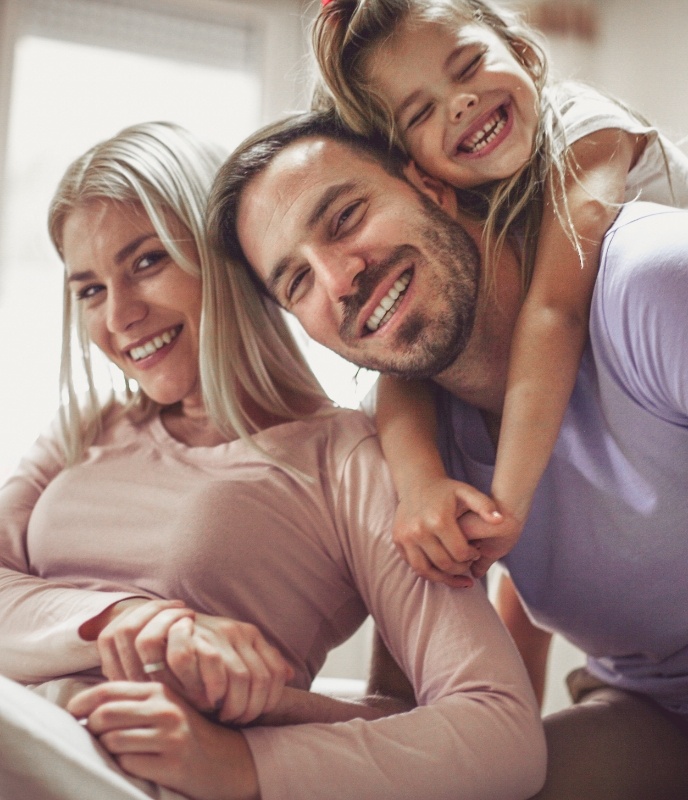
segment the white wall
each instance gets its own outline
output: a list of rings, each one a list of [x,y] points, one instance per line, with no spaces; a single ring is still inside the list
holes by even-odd
[[[684,0],[657,0],[649,4],[646,0],[597,0],[588,4],[598,21],[598,37],[593,41],[584,43],[556,36],[550,37],[552,61],[559,72],[586,80],[619,97],[645,115],[675,141],[688,136],[688,53],[686,47],[686,37],[688,33],[688,3]],[[568,0],[556,0],[564,5]]]

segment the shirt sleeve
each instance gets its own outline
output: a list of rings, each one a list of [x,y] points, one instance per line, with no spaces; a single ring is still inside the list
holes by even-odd
[[[480,586],[456,591],[418,578],[397,554],[390,536],[395,495],[375,437],[368,437],[354,451],[343,466],[337,504],[339,534],[351,574],[388,647],[414,686],[418,707],[411,711],[377,720],[251,729],[244,732],[256,763],[263,800],[335,796],[344,800],[375,796],[376,800],[483,798],[526,798],[538,791],[544,781],[545,747],[537,706],[520,658]]]
[[[564,135],[564,139],[559,141],[559,147],[568,147],[583,138],[601,130],[616,129],[638,135],[657,136],[657,129],[645,124],[619,102],[587,85],[573,81],[563,81],[548,89],[552,103],[556,106],[560,115]]]
[[[623,216],[623,221],[606,237],[596,291],[602,299],[594,305],[593,322],[603,334],[597,337],[596,357],[605,359],[618,379],[646,408],[667,421],[684,426],[688,423],[688,326],[685,321],[688,304],[688,246],[686,212],[651,204],[638,204]]]
[[[40,437],[18,466],[17,470],[0,489],[0,626],[2,645],[0,649],[0,673],[15,680],[26,683],[41,682],[60,676],[97,667],[100,663],[95,643],[82,640],[78,633],[79,626],[119,600],[133,595],[125,593],[87,591],[64,582],[48,581],[33,574],[28,543],[29,521],[34,508],[44,490],[63,468],[64,464],[53,429]]]

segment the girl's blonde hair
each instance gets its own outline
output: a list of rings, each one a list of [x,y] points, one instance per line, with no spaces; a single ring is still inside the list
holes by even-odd
[[[456,189],[461,207],[484,223],[485,263],[488,281],[493,280],[491,267],[510,234],[518,232],[515,241],[521,244],[522,288],[526,289],[532,270],[543,205],[544,188],[548,180],[556,196],[563,197],[563,207],[557,210],[576,243],[562,191],[564,177],[569,166],[566,153],[556,141],[561,139],[559,116],[549,103],[545,89],[548,77],[547,57],[538,35],[515,13],[498,7],[489,0],[331,0],[319,13],[312,26],[312,44],[321,76],[313,94],[313,107],[320,109],[333,106],[345,124],[363,135],[382,134],[393,144],[404,150],[404,144],[396,128],[392,110],[372,85],[366,73],[366,59],[376,47],[392,39],[402,24],[432,22],[454,27],[471,22],[487,26],[500,37],[534,82],[539,100],[539,125],[530,159],[516,174],[502,181],[475,189]]]
[[[297,419],[329,406],[325,395],[306,363],[278,310],[263,301],[250,282],[209,247],[205,227],[205,209],[209,190],[226,154],[219,148],[170,123],[153,122],[132,126],[94,147],[70,165],[57,188],[49,208],[48,223],[50,238],[62,258],[64,225],[70,213],[95,201],[114,201],[144,209],[165,247],[179,266],[202,281],[203,309],[201,323],[200,374],[209,413],[223,433],[247,437],[264,427],[261,419]],[[64,276],[63,325],[60,378],[62,431],[67,464],[77,463],[102,429],[104,415],[115,402],[114,384],[103,401],[96,388],[91,358],[92,348],[81,313]],[[141,420],[151,417],[161,407],[121,373],[125,388],[124,409]],[[186,258],[165,217],[170,213],[186,228],[198,254],[198,264]],[[79,362],[87,385],[85,402],[80,401],[76,387],[75,375]],[[247,410],[253,400],[254,414]]]

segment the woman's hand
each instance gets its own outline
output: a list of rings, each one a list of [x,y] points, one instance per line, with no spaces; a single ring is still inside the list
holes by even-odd
[[[160,784],[197,800],[235,800],[259,797],[257,776],[247,744],[241,733],[216,725],[202,716],[162,683],[109,682],[89,689],[75,696],[68,704],[67,710],[85,723],[88,729],[113,756],[124,770],[134,776]]]
[[[281,696],[285,683],[293,677],[293,670],[273,646],[268,644],[258,629],[253,625],[225,618],[201,614],[169,601],[149,601],[121,614],[103,629],[97,640],[104,675],[111,680],[145,681],[152,679],[159,680],[181,695],[196,708],[205,713],[213,713],[219,721],[246,725],[261,714],[273,710]]]
[[[414,487],[414,491],[401,499],[396,513],[393,530],[393,539],[401,555],[421,577],[457,588],[470,587],[474,581],[470,578],[472,564],[482,555],[472,542],[469,542],[457,520],[467,512],[475,512],[483,522],[485,528],[489,529],[502,520],[494,500],[468,484],[443,477]]]

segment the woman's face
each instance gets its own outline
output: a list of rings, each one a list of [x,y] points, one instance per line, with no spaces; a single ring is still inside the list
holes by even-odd
[[[413,24],[404,22],[396,34],[372,52],[365,65],[369,78],[391,107],[399,133],[411,157],[428,173],[457,187],[467,188],[512,176],[528,161],[532,153],[538,122],[538,94],[532,79],[501,38],[487,26],[469,22],[455,30],[439,23]]]
[[[144,210],[139,206],[99,199],[76,209],[68,216],[64,225],[62,249],[69,285],[84,320],[89,337],[107,357],[130,378],[135,380],[148,397],[164,406],[181,402],[186,407],[202,404],[199,382],[199,330],[201,310],[201,280],[182,270],[168,253]],[[170,231],[187,257],[196,264],[198,257],[190,234],[172,213],[165,215]]]

